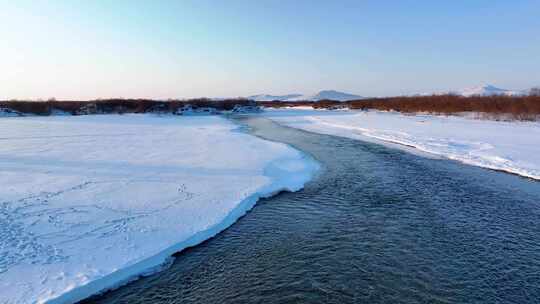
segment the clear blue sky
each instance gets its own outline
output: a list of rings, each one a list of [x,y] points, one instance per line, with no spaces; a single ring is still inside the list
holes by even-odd
[[[504,88],[523,89],[540,84],[540,1],[536,0],[376,1],[267,1],[263,0],[249,1],[85,1],[24,1],[0,0],[0,98],[57,98],[140,97],[165,98],[207,96],[241,96],[262,93],[312,93],[322,89],[335,89],[368,96],[429,92],[490,83]]]

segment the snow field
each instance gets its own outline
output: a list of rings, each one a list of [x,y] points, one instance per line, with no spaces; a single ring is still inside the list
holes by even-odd
[[[413,147],[422,151],[442,156],[468,164],[511,173],[534,179],[540,179],[540,122],[504,122],[484,120],[478,120],[456,116],[414,115],[405,115],[393,112],[367,111],[328,111],[301,109],[267,109],[265,116],[277,122],[288,126],[319,133],[365,140],[372,139]]]
[[[285,145],[267,141],[236,131],[237,126],[223,118],[214,116],[194,117],[139,115],[96,115],[4,118],[0,119],[0,250],[0,303],[71,303],[106,289],[123,284],[139,275],[159,270],[170,258],[171,254],[206,240],[229,226],[252,207],[258,199],[283,190],[299,191],[319,167],[311,158]]]

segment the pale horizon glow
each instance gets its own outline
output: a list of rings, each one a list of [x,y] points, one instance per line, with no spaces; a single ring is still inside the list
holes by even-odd
[[[521,90],[540,85],[540,19],[537,14],[540,9],[540,2],[532,0],[500,1],[424,1],[381,3],[377,1],[238,1],[16,1],[0,0],[0,17],[4,24],[0,28],[0,99],[90,99],[116,97],[133,98],[151,98],[234,97],[261,94],[310,94],[322,90],[337,90],[364,96],[382,96],[437,92],[489,83],[505,89]]]

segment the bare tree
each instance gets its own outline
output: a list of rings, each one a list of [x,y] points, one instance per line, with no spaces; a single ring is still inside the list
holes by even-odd
[[[540,96],[540,87],[535,87],[531,89],[529,93],[529,95],[534,96]]]

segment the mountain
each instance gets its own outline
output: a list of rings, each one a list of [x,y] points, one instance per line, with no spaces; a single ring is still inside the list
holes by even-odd
[[[277,95],[259,94],[261,95],[256,95],[248,96],[247,98],[252,100],[259,101],[272,101],[276,100],[283,101],[288,101],[292,99],[299,98],[303,96],[302,94],[293,94],[281,95]]]
[[[514,96],[525,95],[525,92],[508,90],[499,88],[492,85],[487,84],[479,86],[467,88],[461,90],[455,91],[450,92],[450,93],[467,97],[472,96],[490,96],[499,95]]]
[[[272,101],[276,100],[283,101],[303,101],[307,100],[312,101],[317,101],[325,99],[340,101],[346,101],[351,100],[362,99],[362,96],[341,92],[333,90],[324,90],[312,95],[293,94],[283,95],[269,95],[267,94],[253,95],[246,98],[251,99],[257,101]]]
[[[536,87],[534,87],[529,90],[529,95],[534,96],[540,96],[540,86]]]
[[[326,99],[340,101],[347,101],[352,100],[363,99],[364,97],[357,95],[341,92],[333,90],[324,90],[308,98],[308,100],[312,100],[316,101]]]

